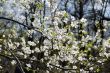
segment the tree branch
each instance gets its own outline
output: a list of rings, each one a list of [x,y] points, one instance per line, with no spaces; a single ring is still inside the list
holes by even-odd
[[[10,52],[17,62],[22,73],[25,73],[22,67],[22,65],[20,61],[12,51],[11,49],[8,49],[9,53]]]
[[[103,15],[102,20],[110,21],[110,18],[108,17],[104,17]]]
[[[8,18],[4,17],[0,17],[1,21],[2,19],[5,20],[6,20],[14,22],[25,27],[30,28],[28,29],[33,29],[38,32],[42,34],[43,36],[42,32],[41,32],[38,30],[36,30],[40,28],[38,28],[33,26],[29,26],[25,24],[15,20]]]
[[[4,17],[0,17],[0,19],[7,20],[14,22],[21,25],[25,27],[28,27],[29,29],[30,26],[24,24],[15,20]]]
[[[48,65],[50,65],[57,68],[61,69],[65,71],[72,70],[77,70],[75,69],[70,69],[72,68],[69,69],[61,67],[51,64]]]
[[[71,69],[67,68],[69,69],[61,67],[51,64],[49,64],[49,65],[57,68],[65,71],[71,70],[75,70],[77,69],[73,69],[69,68]],[[15,60],[15,58],[3,55],[4,54],[0,54],[0,56],[2,56],[10,60]],[[31,61],[29,60],[31,59],[23,59],[19,58],[19,60],[24,61],[22,62]],[[36,62],[40,62],[41,61],[35,60],[31,60],[32,61]],[[50,71],[50,70],[49,69],[49,71]]]

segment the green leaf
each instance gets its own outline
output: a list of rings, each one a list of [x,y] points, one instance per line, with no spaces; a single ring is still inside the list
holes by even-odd
[[[99,72],[100,72],[100,69],[98,67],[96,71]]]
[[[35,4],[38,9],[42,9],[43,7],[45,5],[39,2],[38,2]]]
[[[64,18],[68,17],[68,14],[66,12],[64,15]]]

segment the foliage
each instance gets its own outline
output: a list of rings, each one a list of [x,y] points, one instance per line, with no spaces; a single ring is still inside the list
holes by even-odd
[[[0,72],[3,73],[8,73],[6,72],[13,73],[42,73],[64,73],[68,72],[73,73],[83,73],[87,72],[94,73],[108,73],[110,72],[109,65],[110,52],[109,54],[110,37],[106,39],[102,38],[103,34],[105,31],[102,30],[107,29],[102,26],[101,20],[96,19],[95,21],[93,20],[96,26],[96,30],[95,35],[91,36],[87,30],[87,28],[90,22],[89,19],[91,18],[87,18],[81,17],[82,15],[78,14],[80,15],[75,14],[78,16],[75,20],[75,17],[74,20],[70,19],[72,16],[66,11],[61,11],[51,7],[55,5],[56,5],[55,0],[49,1],[45,0],[43,1],[31,0],[33,1],[27,0],[21,0],[17,2],[16,3],[17,0],[12,1],[11,3],[7,0],[1,0],[0,3],[2,6],[0,12],[0,64]],[[9,10],[5,9],[8,3],[10,3],[10,12],[6,12]],[[51,10],[50,11],[50,15],[46,15],[46,8]],[[46,6],[47,1],[51,5],[50,7]],[[83,2],[79,0],[75,1],[79,1],[78,4],[82,4],[80,2]],[[11,6],[12,3],[15,6]],[[107,26],[110,23],[106,23]],[[19,11],[21,12],[16,12]]]

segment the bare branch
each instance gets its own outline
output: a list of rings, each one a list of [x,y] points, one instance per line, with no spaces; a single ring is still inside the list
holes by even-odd
[[[13,56],[17,62],[22,73],[25,73],[22,67],[22,65],[20,61],[12,51],[13,50],[9,49],[7,50],[10,51],[10,52]]]
[[[77,70],[75,69],[69,68],[65,68],[54,65],[53,64],[49,64],[49,65],[57,68],[65,71],[72,70]],[[24,61],[22,62],[30,61],[39,62],[41,61],[36,60],[24,59],[19,58],[19,60]],[[15,58],[3,55],[4,54],[0,54],[0,56],[2,56],[10,60],[15,60]],[[48,67],[47,68],[48,70]]]
[[[39,28],[32,26],[27,25],[18,21],[8,18],[4,17],[0,17],[1,21],[3,19],[4,20],[8,20],[16,23],[23,26],[28,28],[31,29],[32,29],[42,34],[43,36],[42,32],[41,32],[38,30],[36,29],[40,29]]]
[[[103,15],[102,20],[110,21],[110,18],[108,17],[104,17]]]
[[[57,68],[61,69],[65,71],[72,70],[77,70],[75,69],[69,69],[61,67],[51,64],[48,65],[50,65]]]

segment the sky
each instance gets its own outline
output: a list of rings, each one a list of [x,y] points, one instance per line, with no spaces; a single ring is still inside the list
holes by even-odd
[[[20,13],[21,14],[23,11],[23,7],[22,9],[18,3],[15,8],[13,5],[13,3],[18,0],[8,0],[8,1],[5,5],[4,9],[5,9],[7,13],[13,13],[11,14],[15,13],[18,17]],[[75,11],[74,4],[73,6],[74,0],[70,0],[67,5],[67,12],[70,13],[74,13]],[[53,8],[55,8],[53,10],[56,8],[59,3],[60,3],[59,8],[62,10],[65,8],[64,3],[65,5],[65,0],[56,0],[56,5],[55,3]],[[91,5],[92,4],[87,3],[84,7],[84,12],[87,13],[88,13],[88,11],[92,8]],[[106,10],[105,15],[106,17],[110,17],[110,4],[108,4]],[[95,9],[100,10],[102,8],[100,3],[100,0],[99,1],[97,0],[96,0]],[[49,0],[45,0],[46,1],[46,6],[49,7],[50,7],[50,3]],[[45,13],[48,13],[48,10],[46,10],[47,12]],[[43,0],[41,0],[43,1],[45,1]],[[61,1],[62,2],[60,2],[60,1]]]

